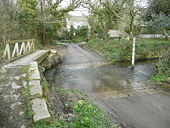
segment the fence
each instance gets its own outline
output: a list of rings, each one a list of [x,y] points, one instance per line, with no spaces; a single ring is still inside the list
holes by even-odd
[[[35,48],[34,49],[34,44],[35,40],[33,39],[31,40],[15,41],[9,42],[11,43],[7,43],[6,42],[5,47],[3,54],[3,59],[12,60],[15,58],[17,58],[24,55],[29,53],[33,51]]]
[[[166,36],[162,34],[140,34],[139,37],[142,38],[149,38],[147,39],[151,38],[153,39],[160,38],[166,38]]]

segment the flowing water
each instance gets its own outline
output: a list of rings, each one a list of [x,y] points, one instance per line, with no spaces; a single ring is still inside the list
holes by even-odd
[[[151,80],[151,78],[155,70],[156,61],[149,61],[137,62],[134,70],[132,70],[130,66],[126,65],[113,65],[108,63],[105,59],[94,53],[86,49],[84,49],[76,45],[69,45],[64,53],[64,60],[62,65],[58,67],[49,70],[44,73],[50,85],[51,92],[57,92],[55,91],[57,88],[72,89],[79,90],[87,94],[92,101],[96,104],[107,112],[108,112],[112,121],[122,127],[131,128],[169,128],[170,124],[170,98],[169,94],[167,94],[158,86]]]
[[[137,91],[143,89],[147,88],[151,88],[154,86],[152,81],[150,79],[154,72],[155,66],[155,61],[149,61],[145,62],[138,62],[134,70],[131,69],[130,66],[117,66],[113,65],[93,66],[89,65],[72,66],[68,66],[62,65],[59,67],[51,69],[47,71],[46,72],[46,77],[49,82],[51,86],[60,87],[64,88],[65,89],[74,89],[83,91],[86,93],[92,93],[101,94],[105,96],[118,93],[118,91],[121,92],[128,93]]]

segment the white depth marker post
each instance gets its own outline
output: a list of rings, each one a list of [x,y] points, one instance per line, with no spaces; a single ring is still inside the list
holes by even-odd
[[[136,41],[136,37],[133,38],[132,53],[132,67],[134,70],[135,62],[135,49]]]

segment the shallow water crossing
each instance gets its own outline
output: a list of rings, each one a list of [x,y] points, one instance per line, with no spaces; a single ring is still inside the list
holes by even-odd
[[[138,62],[135,67],[135,71],[131,70],[130,66],[112,65],[108,63],[105,59],[93,52],[82,48],[77,45],[68,45],[67,49],[64,52],[64,61],[61,67],[56,68],[46,71],[45,75],[50,84],[50,88],[53,89],[59,88],[79,90],[86,93],[95,103],[105,110],[110,113],[113,122],[118,124],[122,127],[133,128],[152,128],[150,127],[159,128],[169,128],[170,124],[170,96],[166,91],[166,93],[161,89],[152,81],[150,79],[155,69],[155,61]]]

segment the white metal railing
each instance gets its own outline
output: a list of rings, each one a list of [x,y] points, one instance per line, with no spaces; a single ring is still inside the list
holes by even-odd
[[[6,43],[4,52],[3,53],[3,58],[6,59],[11,60],[17,57],[19,57],[28,53],[34,50],[35,48],[34,49],[34,44],[35,40],[33,39],[31,40],[29,40],[17,41],[13,43]]]

